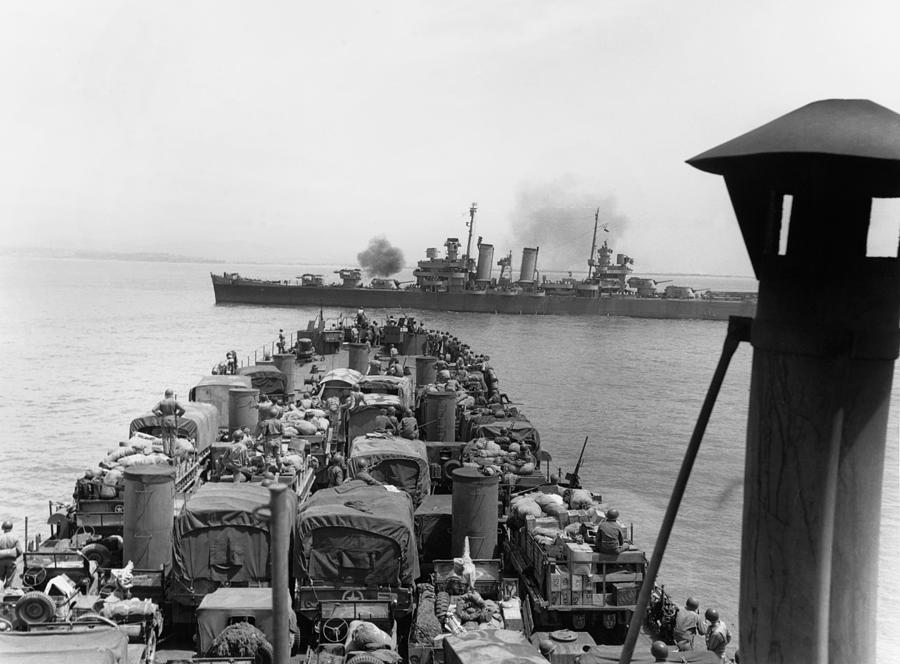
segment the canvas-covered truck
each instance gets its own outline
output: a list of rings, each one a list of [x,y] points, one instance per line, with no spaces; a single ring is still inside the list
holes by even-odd
[[[192,623],[195,619],[195,610],[206,595],[221,587],[267,587],[271,580],[271,570],[269,524],[262,512],[270,503],[268,488],[253,484],[209,483],[203,485],[189,497],[174,523],[172,569],[168,579],[166,597],[172,604],[173,623]],[[289,493],[292,513],[296,512],[296,495]]]
[[[172,465],[175,469],[175,488],[178,495],[188,493],[196,487],[207,464],[211,446],[218,436],[219,414],[215,406],[207,403],[189,402],[184,405],[185,413],[177,419],[176,436],[186,448],[171,458],[160,453],[162,421],[159,416],[149,413],[133,419],[129,427],[129,439],[103,459],[96,470],[89,471],[76,481],[72,504],[51,504],[51,516],[49,522],[55,538],[70,538],[72,546],[77,548],[103,568],[124,564],[121,558],[121,542],[125,520],[125,491],[124,470],[132,465],[149,464]]]
[[[634,547],[617,554],[599,553],[590,542],[598,524],[603,518],[603,509],[597,504],[579,509],[567,509],[558,486],[545,486],[530,495],[556,496],[544,515],[522,517],[513,511],[507,522],[508,534],[505,550],[507,564],[520,576],[523,598],[535,630],[553,630],[561,628],[589,631],[598,643],[621,643],[627,631],[648,563],[645,552]],[[589,543],[577,543],[579,533]]]
[[[413,500],[414,507],[418,507],[431,490],[430,471],[426,446],[422,441],[395,437],[390,434],[370,433],[352,440],[348,462],[351,477],[355,477],[364,466],[372,478],[386,485],[392,485],[407,492]]]
[[[230,662],[236,649],[234,645],[245,646],[248,641],[255,640],[256,652],[253,661],[272,661],[275,637],[275,620],[271,588],[241,588],[223,587],[205,596],[200,603],[196,612],[197,619],[196,646],[199,656],[195,656],[192,661],[196,664],[203,662],[222,662],[224,657]],[[295,613],[291,611],[289,615],[289,650],[296,651],[299,646],[299,638]]]
[[[420,573],[415,539],[412,501],[408,494],[392,486],[371,486],[359,480],[352,480],[337,487],[321,490],[312,495],[300,508],[294,527],[294,575],[298,581],[297,604],[299,614],[310,623],[320,622],[323,603],[345,601],[370,602],[374,600],[391,602],[397,616],[409,615],[413,605],[413,586]]]

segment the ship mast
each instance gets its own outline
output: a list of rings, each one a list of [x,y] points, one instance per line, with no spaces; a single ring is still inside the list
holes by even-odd
[[[595,224],[594,226],[591,250],[588,261],[589,269],[587,280],[590,280],[593,276],[593,269],[595,264],[595,260],[594,258],[596,250],[596,237],[598,225],[599,213],[599,206],[595,213]]]
[[[466,260],[466,271],[469,272],[470,250],[474,224],[474,218],[477,207],[477,203],[473,202],[470,207],[469,212],[470,216],[470,220],[467,224],[468,228],[468,234],[467,247],[465,256]]]

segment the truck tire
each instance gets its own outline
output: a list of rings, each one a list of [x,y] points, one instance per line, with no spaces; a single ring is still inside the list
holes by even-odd
[[[22,596],[16,603],[15,608],[15,614],[17,619],[28,625],[34,625],[50,621],[55,615],[56,607],[50,596],[43,592],[39,591],[31,591]]]
[[[348,660],[347,664],[384,664],[383,661],[378,658],[368,654],[360,654],[356,655]]]
[[[112,555],[109,549],[101,543],[91,543],[82,548],[81,552],[87,559],[95,562],[99,568],[108,568],[112,560]]]
[[[274,660],[274,647],[267,641],[260,642],[260,644],[256,652],[254,659],[255,664],[273,664]]]

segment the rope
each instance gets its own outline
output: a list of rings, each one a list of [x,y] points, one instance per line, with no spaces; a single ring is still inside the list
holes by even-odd
[[[627,664],[631,661],[637,639],[645,620],[649,601],[682,498],[708,422],[732,357],[741,341],[749,341],[752,319],[732,316],[729,320],[729,324],[720,359],[709,387],[671,495],[646,576],[642,584],[625,642],[620,655],[619,664]]]

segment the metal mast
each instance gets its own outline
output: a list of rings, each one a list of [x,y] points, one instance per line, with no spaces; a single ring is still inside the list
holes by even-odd
[[[593,276],[593,269],[595,264],[596,240],[596,235],[598,226],[599,212],[599,206],[595,213],[595,223],[593,231],[592,245],[588,261],[589,269],[587,280],[590,280]]]
[[[477,211],[477,203],[473,202],[470,207],[469,211],[470,215],[470,220],[467,224],[468,228],[468,236],[466,254],[465,253],[466,261],[466,269],[469,273],[469,266],[471,242],[473,232],[475,211]]]

